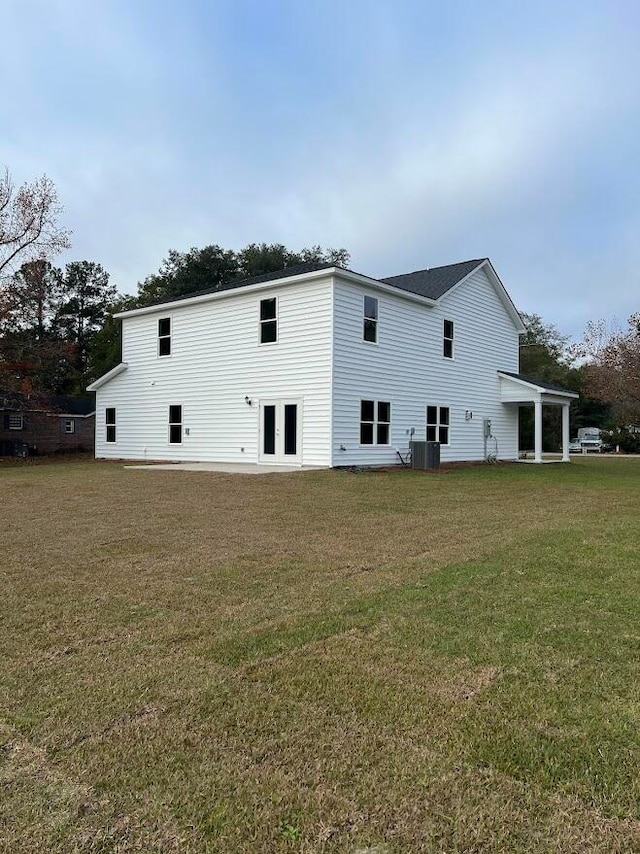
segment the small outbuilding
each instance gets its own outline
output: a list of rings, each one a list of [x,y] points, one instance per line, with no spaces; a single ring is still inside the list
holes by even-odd
[[[95,402],[93,397],[53,396],[32,393],[0,392],[0,455],[19,456],[56,453],[62,451],[93,451],[95,431]]]

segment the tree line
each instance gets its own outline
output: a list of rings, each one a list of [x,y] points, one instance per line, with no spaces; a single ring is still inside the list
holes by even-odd
[[[120,294],[103,267],[95,261],[80,260],[67,263],[64,268],[54,266],[53,260],[59,253],[70,248],[70,232],[59,224],[62,209],[54,185],[46,176],[16,189],[7,171],[0,180],[0,389],[47,394],[82,394],[88,384],[120,361],[120,325],[114,313],[217,288],[232,281],[270,273],[302,263],[327,262],[346,267],[350,257],[347,250],[312,246],[295,252],[281,244],[252,243],[238,251],[213,244],[183,252],[171,249],[157,271],[138,283],[136,295]],[[618,431],[617,437],[632,444],[640,442],[628,428],[640,424],[640,313],[630,316],[626,328],[610,331],[602,321],[590,324],[581,343],[571,345],[567,337],[536,314],[521,314],[526,330],[520,345],[520,372],[576,391],[582,396],[572,406],[573,426],[608,426]],[[521,421],[521,446],[528,446],[534,425],[525,409]],[[559,430],[558,414],[548,407],[546,435],[551,436]]]

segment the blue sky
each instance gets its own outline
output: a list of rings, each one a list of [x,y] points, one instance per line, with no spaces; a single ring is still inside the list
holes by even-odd
[[[353,269],[378,277],[489,255],[520,310],[539,314],[576,337],[590,318],[623,318],[640,307],[640,8],[637,2],[463,2],[327,0],[184,0],[180,3],[144,0],[5,0],[3,7],[2,96],[0,100],[0,159],[20,182],[46,172],[58,185],[74,247],[60,262],[82,257],[103,263],[122,292],[134,292],[138,280],[157,269],[167,250],[217,243],[233,249],[254,241],[281,242],[293,248],[316,243],[350,249]]]

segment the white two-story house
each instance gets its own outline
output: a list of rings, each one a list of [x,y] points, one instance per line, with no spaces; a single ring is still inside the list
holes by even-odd
[[[565,456],[568,460],[570,393],[518,375],[519,336],[524,330],[520,317],[488,258],[479,259],[379,280],[328,264],[303,265],[161,304],[122,312],[122,363],[88,387],[96,393],[96,457],[138,460],[208,461],[326,466],[385,465],[399,463],[413,439],[440,442],[443,461],[483,460],[489,456],[510,460],[518,458],[518,406],[536,406],[536,459],[542,460],[542,407],[545,402],[563,406]]]

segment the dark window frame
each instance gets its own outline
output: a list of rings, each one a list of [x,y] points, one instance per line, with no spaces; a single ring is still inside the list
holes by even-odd
[[[117,425],[117,414],[116,407],[105,407],[105,441],[108,443],[116,443]]]
[[[164,358],[172,355],[172,318],[170,317],[163,317],[158,319],[158,357]],[[162,324],[166,324],[168,324],[168,332],[163,332]],[[166,352],[162,351],[166,348]]]
[[[456,358],[454,350],[455,346],[454,342],[455,340],[455,326],[454,321],[447,319],[443,319],[443,358],[452,359]]]
[[[391,401],[382,401],[370,399],[360,399],[360,446],[367,447],[389,447],[391,442],[392,406]],[[371,435],[371,441],[367,441],[365,437]],[[386,440],[380,441],[381,437],[386,436]],[[386,419],[380,415],[387,415]]]
[[[278,343],[279,329],[279,301],[277,296],[266,297],[259,300],[259,344],[262,345],[274,344]],[[264,316],[263,307],[272,302],[274,307],[273,316]],[[273,330],[273,337],[271,337],[270,330]]]
[[[168,443],[174,445],[183,443],[183,425],[184,421],[183,414],[183,405],[169,405],[168,424]],[[179,435],[179,440],[173,439],[174,435]],[[176,414],[175,410],[179,410],[178,416],[176,419]],[[178,428],[177,432],[175,428]]]
[[[363,342],[373,344],[378,344],[379,301],[377,297],[366,294],[363,297]],[[367,308],[367,300],[375,304],[373,308]]]
[[[426,441],[438,441],[443,446],[448,447],[450,444],[451,420],[451,411],[450,406],[428,405],[426,409]],[[435,412],[435,419],[434,416],[433,409]]]

